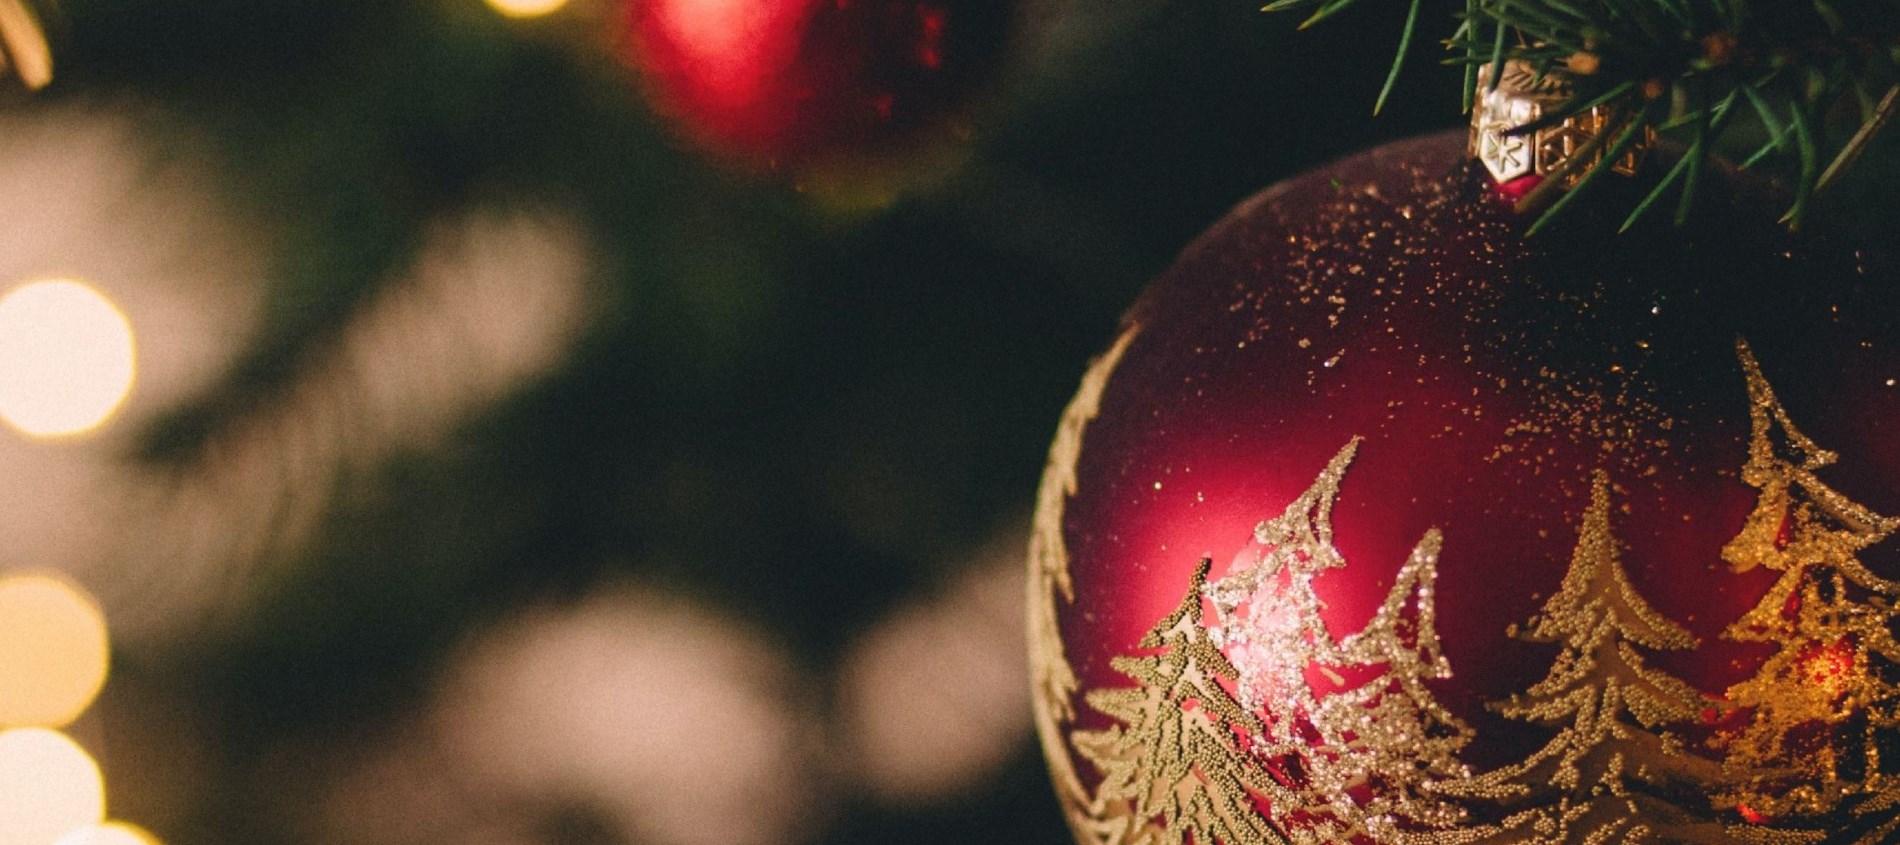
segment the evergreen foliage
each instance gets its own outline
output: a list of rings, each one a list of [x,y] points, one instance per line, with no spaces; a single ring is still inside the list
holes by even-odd
[[[1541,74],[1564,73],[1576,83],[1567,104],[1516,131],[1531,132],[1612,100],[1628,102],[1621,124],[1602,136],[1611,153],[1595,160],[1571,197],[1585,192],[1600,171],[1652,131],[1675,134],[1687,145],[1685,153],[1628,215],[1627,227],[1665,198],[1675,196],[1678,223],[1690,214],[1702,177],[1719,145],[1743,143],[1742,167],[1751,167],[1777,153],[1798,163],[1793,202],[1784,220],[1797,227],[1808,218],[1816,194],[1843,177],[1900,107],[1900,85],[1893,84],[1900,59],[1900,3],[1893,0],[1772,0],[1758,4],[1735,0],[1466,0],[1455,29],[1445,41],[1450,62],[1465,67],[1465,108],[1480,87],[1497,85],[1497,74],[1486,71],[1514,58],[1531,62]],[[1416,34],[1422,0],[1411,0],[1398,51],[1374,111],[1385,106]],[[1264,9],[1309,11],[1302,28],[1332,17],[1358,0],[1275,0]],[[1844,143],[1829,144],[1829,128],[1843,122],[1855,127]],[[1550,204],[1540,226],[1569,200],[1567,196]]]

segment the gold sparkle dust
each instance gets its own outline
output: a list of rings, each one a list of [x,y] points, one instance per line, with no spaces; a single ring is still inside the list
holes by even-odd
[[[1564,374],[1542,367],[1530,383],[1532,404],[1524,415],[1506,424],[1504,439],[1526,441],[1539,437],[1554,438],[1575,446],[1595,446],[1630,469],[1636,469],[1635,461],[1645,454],[1667,453],[1672,445],[1666,434],[1675,427],[1677,421],[1648,395],[1655,387],[1627,369],[1615,366],[1610,368],[1611,375],[1625,378],[1607,378],[1586,374]],[[1503,461],[1510,452],[1501,446],[1485,459],[1489,462]]]

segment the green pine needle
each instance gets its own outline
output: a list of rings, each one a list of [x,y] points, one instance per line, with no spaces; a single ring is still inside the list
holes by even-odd
[[[1494,40],[1493,47],[1488,59],[1490,71],[1487,87],[1487,91],[1495,91],[1501,82],[1503,65],[1506,54],[1506,39],[1509,28],[1501,23],[1495,26]]]
[[[1780,221],[1797,230],[1805,220],[1805,214],[1814,192],[1814,186],[1818,180],[1819,164],[1819,154],[1809,116],[1797,107],[1793,112],[1793,124],[1801,166],[1801,177],[1797,185],[1795,203]]]
[[[1381,112],[1395,85],[1408,53],[1415,30],[1422,0],[1411,0],[1410,7],[1404,26],[1394,60],[1373,109],[1375,116]]]
[[[1335,14],[1348,8],[1354,4],[1357,0],[1325,0],[1313,14],[1299,25],[1299,29],[1304,30],[1321,22]]]
[[[1672,168],[1663,180],[1641,200],[1634,210],[1628,215],[1619,228],[1619,233],[1625,232],[1632,228],[1657,201],[1680,179],[1684,176],[1692,160],[1691,156],[1683,156]]]
[[[1900,108],[1900,83],[1889,88],[1877,104],[1863,111],[1862,125],[1820,176],[1815,189],[1817,193],[1824,191],[1843,174],[1850,170],[1859,157],[1871,144],[1875,136],[1889,123]]]
[[[1497,89],[1505,62],[1525,61],[1539,73],[1574,72],[1575,97],[1537,122],[1512,129],[1517,134],[1532,132],[1594,107],[1623,103],[1636,120],[1596,146],[1626,150],[1651,133],[1675,134],[1686,147],[1685,157],[1627,214],[1625,229],[1650,212],[1666,193],[1675,196],[1678,223],[1691,217],[1709,158],[1736,145],[1737,124],[1749,125],[1746,168],[1780,157],[1797,169],[1795,200],[1784,221],[1796,227],[1806,219],[1816,197],[1852,173],[1857,159],[1900,109],[1900,0],[1625,0],[1465,0],[1454,30],[1443,41],[1448,63],[1464,65],[1463,107],[1469,112],[1480,92]],[[1388,106],[1418,30],[1423,0],[1409,0],[1397,51],[1373,106],[1377,114]],[[1271,0],[1267,11],[1309,10],[1301,28],[1318,24],[1355,4],[1358,0]],[[1601,161],[1577,181],[1578,188],[1551,202],[1554,185],[1539,186],[1547,209],[1531,230],[1540,230],[1601,174]],[[1776,2],[1773,15],[1758,14],[1766,2]],[[1858,115],[1857,126],[1837,125]],[[1852,134],[1844,146],[1832,140]]]
[[[1712,153],[1714,141],[1726,127],[1726,123],[1733,112],[1738,92],[1731,92],[1724,100],[1712,109],[1706,108],[1699,110],[1695,130],[1694,140],[1685,155],[1690,164],[1684,187],[1680,195],[1675,221],[1678,226],[1684,225],[1689,218],[1706,163]]]
[[[1465,12],[1458,28],[1446,43],[1447,48],[1454,51],[1460,50],[1457,44],[1467,36],[1476,36],[1479,24],[1476,18],[1478,0],[1465,0]],[[1475,63],[1467,62],[1464,68],[1464,76],[1462,90],[1464,113],[1469,113],[1474,104],[1477,67]],[[1465,58],[1469,59],[1475,51],[1471,46],[1461,48]]]

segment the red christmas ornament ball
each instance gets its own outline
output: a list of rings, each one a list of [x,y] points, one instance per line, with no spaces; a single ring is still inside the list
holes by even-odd
[[[1900,658],[1892,611],[1900,586],[1900,276],[1878,255],[1776,226],[1778,196],[1732,172],[1712,177],[1691,223],[1614,233],[1628,204],[1600,195],[1536,237],[1465,151],[1462,133],[1392,144],[1287,181],[1246,202],[1194,244],[1136,303],[1062,419],[1040,495],[1030,575],[1031,656],[1039,732],[1077,841],[1134,845],[1311,843],[1900,842]],[[1641,191],[1649,174],[1607,192]]]
[[[1012,4],[963,0],[629,0],[625,6],[626,58],[640,73],[654,106],[714,155],[757,163],[794,165],[828,157],[878,151],[910,143],[956,122],[969,96],[999,65]]]

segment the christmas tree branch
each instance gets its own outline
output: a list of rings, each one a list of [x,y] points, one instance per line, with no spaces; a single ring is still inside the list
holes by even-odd
[[[1398,48],[1390,70],[1373,109],[1375,115],[1382,111],[1387,100],[1395,86],[1408,53],[1416,27],[1422,0],[1411,0]]]
[[[1560,73],[1572,83],[1572,98],[1517,133],[1533,132],[1604,104],[1622,101],[1639,120],[1599,147],[1627,147],[1652,133],[1675,133],[1684,143],[1687,155],[1628,216],[1631,225],[1674,191],[1677,221],[1687,218],[1708,159],[1728,136],[1746,124],[1766,138],[1742,163],[1749,168],[1777,155],[1790,156],[1796,164],[1795,200],[1784,221],[1799,227],[1819,193],[1845,177],[1900,105],[1900,0],[1610,0],[1466,0],[1446,44],[1449,63],[1465,66],[1465,108],[1469,111],[1479,87],[1495,88],[1505,61],[1525,61],[1541,76]],[[1417,30],[1421,2],[1410,2],[1393,65],[1380,92],[1375,112],[1389,101]],[[1267,11],[1311,10],[1302,28],[1330,18],[1352,7],[1358,0],[1274,0]],[[1610,157],[1598,158],[1575,184],[1587,186]],[[1829,156],[1829,138],[1840,138],[1852,120],[1851,139]]]

